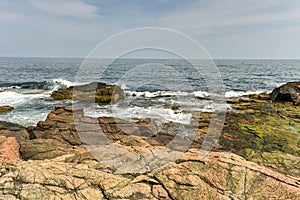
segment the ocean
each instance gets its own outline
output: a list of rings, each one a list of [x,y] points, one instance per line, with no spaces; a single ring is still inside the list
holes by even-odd
[[[0,114],[0,120],[16,123],[26,126],[33,125],[46,118],[55,105],[72,105],[72,100],[54,101],[50,95],[54,90],[93,81],[119,84],[125,91],[128,98],[116,104],[108,105],[97,105],[96,108],[85,104],[85,114],[91,116],[111,116],[128,119],[135,118],[156,118],[183,123],[189,123],[190,116],[186,110],[212,112],[217,108],[231,109],[229,105],[217,103],[205,98],[213,96],[208,86],[207,77],[203,74],[199,74],[187,61],[172,59],[119,59],[110,64],[99,78],[96,71],[107,62],[102,60],[97,60],[78,75],[83,59],[77,58],[0,58],[0,105],[9,105],[15,107],[13,111]],[[214,60],[221,79],[225,97],[236,97],[244,95],[271,91],[282,84],[291,81],[300,81],[300,60]],[[185,110],[172,109],[172,105],[181,105]]]

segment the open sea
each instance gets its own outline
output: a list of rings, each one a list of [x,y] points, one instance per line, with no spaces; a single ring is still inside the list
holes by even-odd
[[[229,105],[217,103],[204,98],[216,95],[210,88],[215,87],[214,82],[207,81],[212,77],[220,79],[218,84],[222,83],[222,89],[224,97],[236,97],[247,94],[269,92],[284,83],[292,81],[300,81],[300,60],[214,60],[219,75],[200,73],[186,61],[173,59],[168,60],[162,59],[119,59],[113,62],[99,75],[98,71],[108,62],[104,60],[97,60],[82,68],[83,59],[65,58],[0,58],[0,105],[9,105],[15,107],[13,111],[0,114],[0,121],[7,121],[20,124],[25,126],[34,125],[39,121],[44,120],[55,105],[72,105],[72,100],[54,101],[50,95],[52,91],[74,85],[96,81],[119,84],[125,91],[128,97],[123,101],[110,105],[97,105],[96,109],[86,104],[85,111],[86,115],[95,116],[112,116],[122,118],[159,118],[169,121],[174,121],[182,123],[189,123],[190,115],[185,111],[213,111],[219,107],[230,109]],[[184,110],[171,109],[175,104],[185,108]]]

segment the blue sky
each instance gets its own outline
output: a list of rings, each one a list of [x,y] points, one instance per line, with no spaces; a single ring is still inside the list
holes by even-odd
[[[221,0],[198,1],[160,0],[131,0],[126,1],[122,0],[16,0],[10,1],[0,0],[0,56],[69,57],[85,57],[96,45],[112,35],[129,29],[152,26],[174,29],[188,35],[200,43],[213,58],[291,58],[300,59],[300,0],[289,0],[285,1],[279,0],[233,0],[229,1]]]

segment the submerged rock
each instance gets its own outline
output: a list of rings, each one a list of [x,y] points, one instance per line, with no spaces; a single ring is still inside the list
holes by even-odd
[[[52,96],[54,100],[58,100],[71,99],[84,101],[88,102],[103,103],[110,103],[114,101],[116,101],[125,97],[125,93],[124,92],[119,86],[115,85],[109,85],[105,83],[97,82],[93,82],[88,84],[76,86],[72,86],[68,88],[64,89],[59,89],[58,91],[54,91],[51,95]]]
[[[10,111],[14,109],[14,107],[10,106],[0,106],[0,113],[6,112]]]
[[[288,102],[292,102],[296,105],[299,105],[300,103],[300,82],[290,82],[283,85],[278,88],[276,88],[272,91],[271,96],[272,100],[275,101]]]

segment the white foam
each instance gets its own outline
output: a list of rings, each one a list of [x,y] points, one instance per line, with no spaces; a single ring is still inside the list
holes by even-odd
[[[282,83],[278,83],[277,82],[276,87],[279,87],[287,83],[285,82],[280,82]]]
[[[85,109],[85,115],[94,117],[107,116],[126,119],[137,118],[147,118],[158,119],[162,121],[163,122],[167,121],[171,121],[180,123],[185,124],[189,124],[191,119],[192,115],[191,113],[183,113],[174,111],[174,110],[161,107],[140,107],[134,106],[120,107],[116,105],[109,105],[111,106],[102,107],[98,106],[98,109],[94,110],[90,108]]]
[[[47,116],[50,111],[42,111],[38,112],[35,110],[31,110],[21,111],[23,112],[13,110],[13,111],[10,112],[4,115],[0,115],[0,120],[3,121],[9,121],[26,127],[27,126],[35,125],[40,121],[45,120]]]
[[[226,92],[225,95],[226,98],[235,97],[240,97],[245,95],[258,94],[265,92],[266,91],[245,91],[247,92],[239,91],[228,91],[230,92]]]
[[[1,87],[0,90],[4,90],[5,91],[10,90],[21,89],[21,87],[17,86],[10,86],[8,87]]]
[[[36,106],[37,100],[42,99],[49,97],[49,95],[45,94],[24,94],[11,91],[7,91],[5,92],[1,92],[0,95],[0,105],[4,105],[13,106],[15,109],[7,113],[4,113],[0,115],[0,120],[3,121],[7,121],[19,124],[25,126],[34,125],[38,122],[45,119],[48,114],[51,111],[46,108],[44,109],[34,109],[34,106]],[[51,103],[54,104],[54,102]]]
[[[191,93],[178,91],[175,92],[171,91],[163,91],[151,92],[147,91],[143,92],[131,91],[126,91],[126,93],[130,96],[142,97],[151,98],[159,97],[176,96],[190,96],[206,98],[223,97],[219,94],[212,93],[205,91],[195,91]],[[262,91],[229,91],[225,93],[224,97],[227,98],[234,97],[238,97],[246,95],[255,94],[259,94],[265,92],[265,91],[260,90]]]
[[[49,95],[43,94],[23,94],[11,91],[7,91],[3,92],[0,92],[0,101],[1,105],[17,106],[18,105],[26,103],[33,100],[33,99],[40,98],[44,98],[48,96]]]
[[[79,85],[87,84],[88,82],[85,83],[73,82],[63,79],[54,79],[51,81],[48,82],[53,84],[53,87],[51,89],[52,91],[57,90],[63,87],[68,87],[72,86]]]
[[[146,91],[142,92],[132,91],[126,91],[126,92],[129,96],[133,96],[150,98],[160,97],[177,96],[190,96],[194,94],[192,93],[185,92],[179,91],[160,91],[152,92]]]
[[[205,97],[203,98],[208,97],[212,96],[212,94],[208,92],[204,91],[197,91],[193,92],[193,95],[197,97]]]

